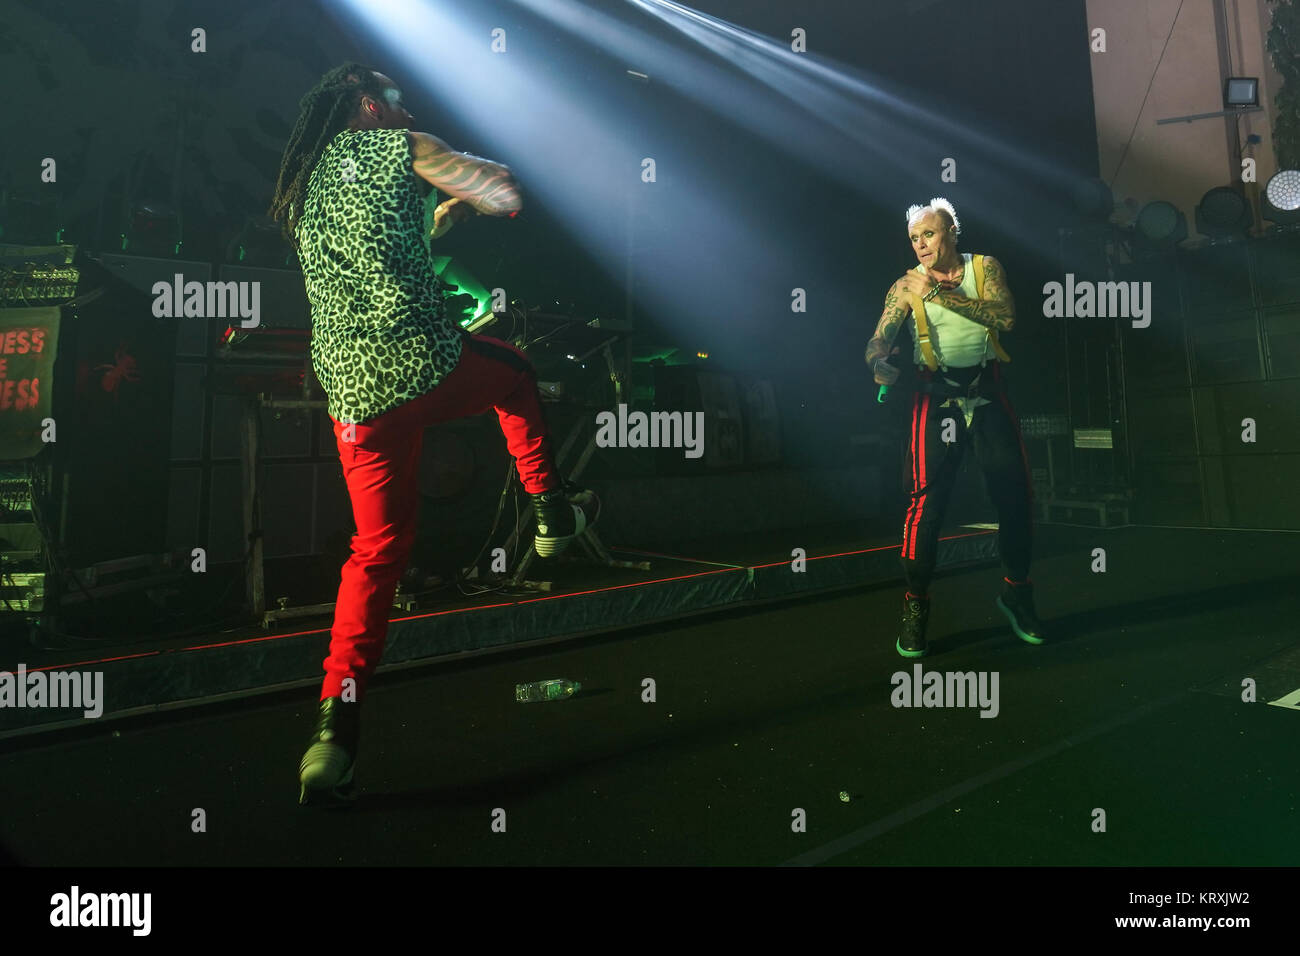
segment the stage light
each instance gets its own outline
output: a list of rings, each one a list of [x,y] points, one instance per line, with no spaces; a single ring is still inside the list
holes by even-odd
[[[1283,170],[1275,174],[1268,182],[1262,202],[1262,214],[1264,218],[1279,224],[1292,224],[1300,221],[1300,170]]]
[[[1107,222],[1113,213],[1114,203],[1112,191],[1104,181],[1098,178],[1077,182],[1071,190],[1072,199],[1077,212],[1084,221]]]
[[[1230,186],[1215,187],[1205,193],[1195,211],[1195,222],[1197,231],[1204,235],[1214,237],[1225,237],[1244,236],[1253,222],[1253,214],[1249,204],[1243,194]]]
[[[1144,206],[1138,216],[1135,224],[1138,238],[1150,249],[1156,250],[1172,249],[1174,245],[1188,237],[1185,215],[1170,203],[1163,201],[1153,201]]]
[[[1258,89],[1258,78],[1250,77],[1230,77],[1225,80],[1224,91],[1224,105],[1225,109],[1248,107],[1255,107],[1259,106]]]

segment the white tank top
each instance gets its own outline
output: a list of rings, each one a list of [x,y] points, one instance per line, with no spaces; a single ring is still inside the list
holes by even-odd
[[[931,301],[925,303],[926,317],[929,328],[931,345],[940,368],[978,366],[996,357],[987,333],[987,328]],[[968,298],[977,299],[976,284],[971,253],[964,253],[965,266],[962,282],[954,291]],[[921,352],[915,327],[915,316],[910,314],[907,321],[913,340],[913,361],[916,366],[925,368],[925,358]]]

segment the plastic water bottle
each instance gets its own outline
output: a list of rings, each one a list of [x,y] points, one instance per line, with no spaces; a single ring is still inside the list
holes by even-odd
[[[516,702],[534,702],[570,699],[581,687],[580,682],[572,681],[565,679],[555,679],[516,685]]]

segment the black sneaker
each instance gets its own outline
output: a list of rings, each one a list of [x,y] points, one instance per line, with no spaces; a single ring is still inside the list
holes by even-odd
[[[1034,606],[1033,589],[1032,583],[1028,581],[1013,585],[1008,578],[1004,578],[1004,590],[996,601],[996,605],[1008,619],[1014,632],[1022,640],[1033,645],[1041,645],[1045,638],[1043,626],[1037,617]]]
[[[906,658],[919,658],[925,656],[928,651],[926,636],[930,606],[930,599],[907,592],[904,599],[904,609],[901,634],[896,641],[896,649],[900,655]]]
[[[539,556],[548,557],[557,555],[564,551],[572,541],[596,523],[601,504],[594,493],[589,490],[569,487],[532,495],[536,522],[534,548]]]
[[[354,768],[359,738],[359,703],[345,703],[339,696],[321,700],[313,732],[299,767],[300,791],[299,805],[335,807],[352,805],[356,798]]]

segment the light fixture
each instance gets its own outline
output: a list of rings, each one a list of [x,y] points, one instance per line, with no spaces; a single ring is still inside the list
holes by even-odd
[[[1233,187],[1223,186],[1211,189],[1205,193],[1195,211],[1195,221],[1197,232],[1215,238],[1243,237],[1253,222],[1253,213],[1244,195]]]
[[[1225,80],[1223,101],[1225,109],[1249,107],[1255,107],[1259,106],[1258,90],[1259,78],[1251,77],[1229,77]]]
[[[1300,222],[1300,170],[1291,169],[1279,171],[1267,183],[1261,204],[1263,218],[1282,224],[1289,224]]]
[[[1083,220],[1091,222],[1108,222],[1114,209],[1113,195],[1109,186],[1100,178],[1095,178],[1077,182],[1072,189],[1072,199],[1077,212]]]
[[[1187,227],[1185,215],[1170,203],[1163,201],[1154,201],[1146,204],[1139,213],[1135,223],[1137,243],[1148,252],[1168,252],[1178,243],[1187,238]]]

